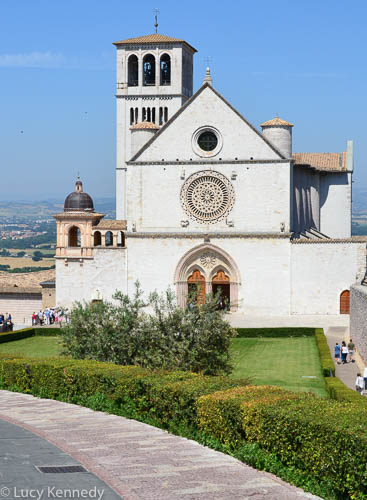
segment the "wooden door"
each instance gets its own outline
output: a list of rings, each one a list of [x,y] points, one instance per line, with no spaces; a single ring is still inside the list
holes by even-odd
[[[348,290],[346,290],[342,292],[340,296],[340,314],[349,314],[350,312],[350,291]]]
[[[189,295],[196,295],[196,300],[198,304],[203,304],[205,301],[205,278],[199,270],[194,270],[187,280],[188,284],[188,291]]]
[[[223,270],[218,270],[218,271],[212,280],[212,292],[215,296],[219,291],[218,308],[221,309],[229,309],[230,305],[230,280]]]

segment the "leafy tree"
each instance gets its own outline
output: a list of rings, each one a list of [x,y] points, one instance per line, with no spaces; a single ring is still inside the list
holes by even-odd
[[[125,365],[131,364],[154,369],[181,369],[213,375],[230,373],[231,369],[229,352],[230,340],[237,334],[224,318],[224,313],[218,310],[218,297],[208,296],[203,304],[197,304],[194,296],[188,300],[189,306],[183,309],[177,305],[173,292],[169,289],[162,295],[155,293],[150,295],[148,305],[142,299],[142,292],[138,283],[132,299],[118,291],[114,296],[117,304],[104,301],[96,303],[77,303],[71,314],[71,322],[62,331],[65,353],[77,359],[91,359]],[[144,309],[149,305],[153,314],[147,314]]]
[[[25,251],[18,251],[16,256],[19,258],[20,258],[24,257],[25,253]]]

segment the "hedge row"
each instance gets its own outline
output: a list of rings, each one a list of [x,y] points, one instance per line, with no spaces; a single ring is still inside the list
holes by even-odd
[[[282,327],[278,328],[235,328],[238,333],[238,338],[268,338],[272,337],[273,338],[296,337],[313,336],[315,333],[315,328],[291,327]]]
[[[333,401],[306,394],[295,394],[272,387],[253,387],[249,386],[200,397],[197,403],[199,428],[204,434],[220,440],[234,449],[239,449],[246,443],[255,443],[263,449],[275,454],[288,467],[305,471],[320,482],[330,484],[330,488],[336,490],[340,498],[363,499],[367,494],[367,447],[366,408],[356,404]]]
[[[0,343],[2,343],[14,341],[35,336],[55,336],[60,335],[60,328],[34,327],[30,327],[10,332],[0,333]]]
[[[202,395],[247,384],[247,380],[231,379],[224,377],[216,377],[202,376],[189,372],[152,371],[134,366],[120,366],[108,363],[62,359],[16,359],[3,356],[0,360],[0,383],[3,388],[9,388],[37,396],[67,401],[87,405],[88,398],[95,399],[97,394],[111,405],[114,412],[122,410],[125,416],[147,419],[166,429],[174,421],[190,426],[196,424],[196,399]]]
[[[356,403],[367,407],[367,399],[358,392],[347,387],[339,378],[335,377],[326,377],[325,380],[326,388],[331,399],[342,401],[347,401]]]
[[[335,366],[332,358],[330,354],[330,350],[323,329],[316,329],[315,334],[315,338],[317,346],[319,351],[320,359],[323,375],[325,377],[331,377],[329,376],[335,377]]]

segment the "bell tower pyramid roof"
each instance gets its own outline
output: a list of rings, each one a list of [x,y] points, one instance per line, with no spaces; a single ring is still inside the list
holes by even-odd
[[[172,37],[158,33],[154,33],[154,34],[137,37],[127,39],[119,41],[112,43],[116,46],[137,44],[138,45],[157,43],[182,43],[187,45],[192,51],[197,52],[195,48],[182,39]]]

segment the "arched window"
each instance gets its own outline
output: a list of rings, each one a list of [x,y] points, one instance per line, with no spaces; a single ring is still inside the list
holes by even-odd
[[[160,62],[160,85],[170,85],[171,83],[171,59],[169,55],[164,53],[161,57]]]
[[[105,235],[105,245],[108,246],[113,246],[113,233],[111,231],[107,231]]]
[[[164,122],[166,123],[168,120],[168,107],[165,107],[164,110]]]
[[[120,231],[117,236],[117,246],[121,247],[125,247],[125,236],[123,232],[124,231]]]
[[[130,125],[133,125],[134,123],[134,109],[132,108],[130,108]]]
[[[148,106],[147,111],[147,121],[150,122],[151,122],[151,110]]]
[[[138,108],[135,108],[135,123],[138,123]]]
[[[94,244],[95,248],[97,246],[101,246],[101,235],[100,231],[96,231],[94,234]]]
[[[80,247],[81,245],[81,232],[79,227],[75,226],[74,226],[70,228],[68,235],[68,246],[71,247]]]
[[[162,125],[163,123],[163,109],[161,106],[159,109],[159,125]]]
[[[138,59],[136,55],[131,55],[128,60],[128,86],[138,86]]]
[[[143,85],[146,86],[150,86],[155,85],[155,57],[151,54],[146,54],[148,55],[144,56],[143,63]]]
[[[171,59],[169,55],[167,54],[163,54],[160,59],[160,85],[164,86],[166,85],[170,85],[171,83]]]
[[[348,290],[346,290],[342,292],[340,296],[340,314],[349,314],[350,312],[350,291]]]
[[[146,121],[147,117],[146,109],[144,106],[142,109],[142,121]]]
[[[152,123],[155,123],[155,116],[156,118],[155,108],[152,108],[152,120],[151,118]]]

